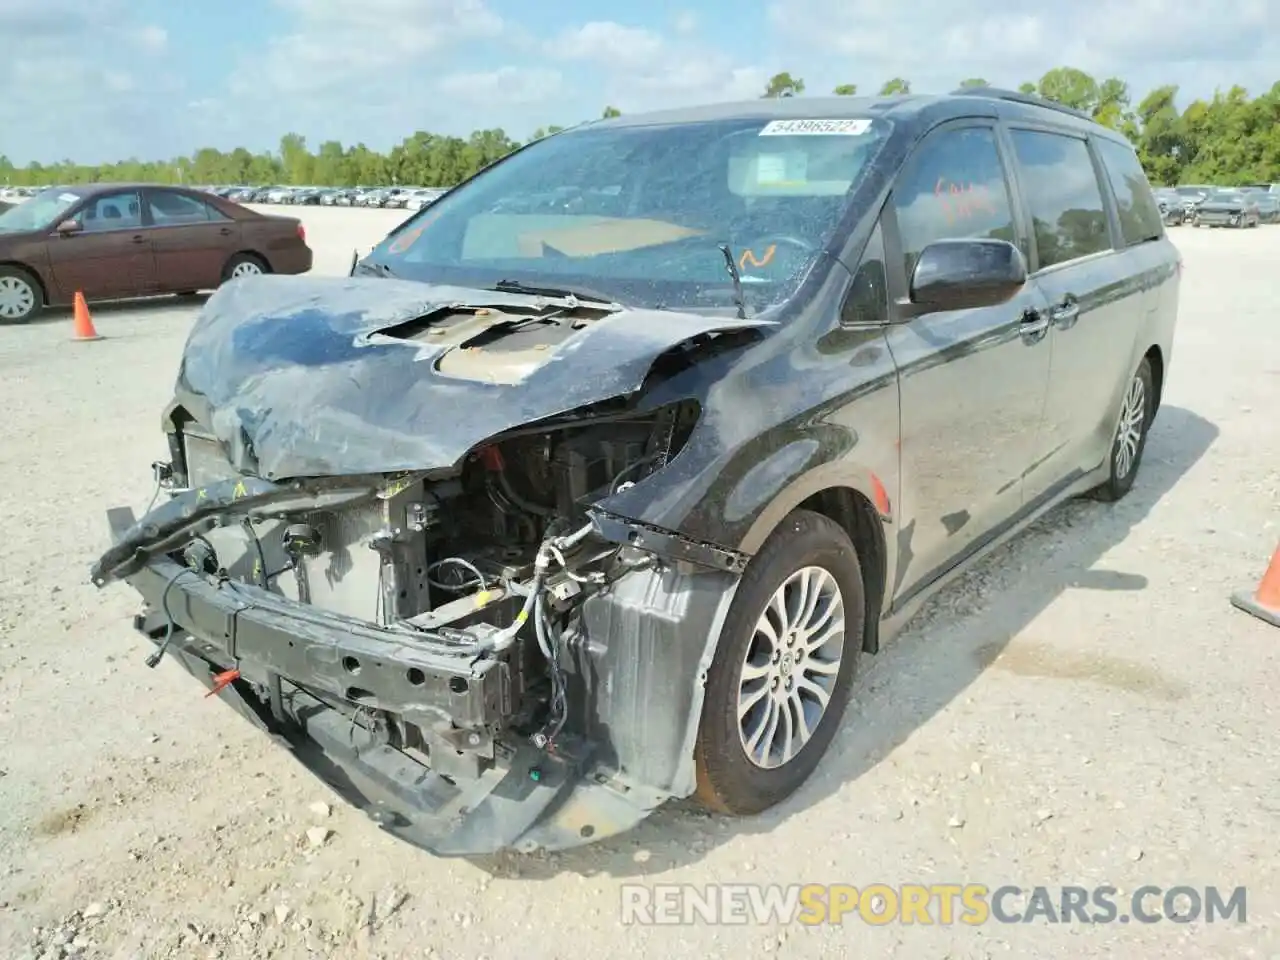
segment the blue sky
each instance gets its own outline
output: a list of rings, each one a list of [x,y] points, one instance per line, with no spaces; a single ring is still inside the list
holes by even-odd
[[[627,112],[674,105],[757,96],[768,76],[785,69],[805,80],[808,93],[825,93],[847,81],[870,93],[892,76],[906,76],[918,91],[945,91],[971,75],[1010,87],[1063,63],[1130,81],[1137,97],[1159,83],[1180,83],[1186,100],[1238,82],[1258,93],[1280,78],[1280,0],[1081,0],[1051,5],[1041,0],[770,0],[741,4],[728,0],[677,0],[672,4],[590,4],[582,0],[171,0],[0,0],[0,152],[16,162],[168,157],[204,146],[274,149],[285,132],[385,149],[417,129],[464,134],[478,127],[500,127],[520,139],[540,126],[595,117],[610,103]]]

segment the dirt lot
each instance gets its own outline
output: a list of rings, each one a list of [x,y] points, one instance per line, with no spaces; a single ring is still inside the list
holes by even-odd
[[[164,455],[158,421],[195,308],[173,304],[94,309],[103,342],[72,343],[65,313],[24,328],[0,329],[0,484],[5,491],[6,547],[0,554],[0,958],[373,957],[505,958],[779,956],[1264,958],[1280,954],[1279,631],[1230,608],[1228,594],[1255,585],[1280,535],[1280,227],[1245,232],[1174,230],[1187,259],[1180,326],[1167,394],[1136,489],[1120,506],[1072,502],[1000,552],[925,610],[905,636],[870,664],[822,774],[779,813],[737,825],[684,810],[664,811],[629,836],[569,854],[472,862],[437,859],[386,837],[168,662],[151,671],[128,623],[135,601],[123,586],[100,593],[87,583],[87,566],[105,544],[104,509],[118,502],[147,503],[150,461]],[[1070,884],[1248,886],[1248,924],[867,926],[853,916],[841,927],[620,927],[620,884],[654,882]],[[354,243],[367,248],[404,213],[310,209],[304,212],[319,271],[345,273]],[[331,832],[315,845],[306,836],[318,824]]]

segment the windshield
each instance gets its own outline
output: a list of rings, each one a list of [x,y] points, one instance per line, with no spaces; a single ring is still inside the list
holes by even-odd
[[[369,259],[397,277],[488,288],[501,280],[605,295],[627,303],[655,307],[732,304],[735,294],[722,245],[729,246],[748,303],[756,310],[787,297],[839,227],[850,199],[890,130],[886,120],[848,119],[826,121],[738,119],[723,121],[574,130],[540,141],[444,196],[400,227],[375,248]]]
[[[1209,194],[1208,199],[1215,201],[1238,201],[1243,199],[1243,192],[1235,190],[1215,190]]]
[[[10,233],[31,231],[49,227],[67,210],[79,202],[82,197],[60,188],[50,188],[22,202],[0,214],[0,233]]]

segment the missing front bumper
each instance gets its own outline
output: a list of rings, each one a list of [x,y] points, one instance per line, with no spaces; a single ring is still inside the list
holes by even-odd
[[[582,739],[552,754],[496,730],[513,705],[504,661],[443,652],[409,635],[289,601],[247,584],[213,581],[165,558],[153,558],[125,578],[150,608],[135,619],[135,628],[168,651],[210,689],[217,674],[234,668],[240,675],[219,696],[289,749],[302,764],[389,832],[412,844],[444,856],[481,855],[504,850],[566,849],[630,829],[670,796],[668,792],[623,782],[598,765],[589,742]],[[467,750],[448,751],[430,763],[388,741],[371,718],[382,712],[469,737]],[[122,508],[108,514],[115,538],[134,523],[132,512]]]

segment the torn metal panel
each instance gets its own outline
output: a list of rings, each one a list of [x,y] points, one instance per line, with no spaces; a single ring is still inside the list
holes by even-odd
[[[186,344],[175,399],[214,434],[238,470],[268,479],[448,468],[483,440],[515,427],[633,393],[641,387],[655,359],[685,341],[704,334],[774,326],[765,321],[629,308],[385,279],[263,276],[244,278],[219,290],[208,300]],[[395,329],[410,322],[422,321],[398,337]]]

